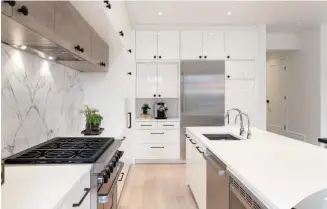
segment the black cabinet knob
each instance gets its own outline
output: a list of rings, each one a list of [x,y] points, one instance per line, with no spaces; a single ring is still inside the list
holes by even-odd
[[[229,60],[230,56],[230,55],[228,55],[227,57]]]
[[[159,59],[163,58],[161,57],[163,56],[159,56]]]
[[[80,51],[81,48],[80,45],[78,45],[74,47],[76,49],[74,50]]]
[[[129,72],[126,74],[131,75],[132,75],[132,72]]]
[[[152,96],[156,97],[156,94],[155,94]]]
[[[158,96],[161,97],[160,93]]]
[[[154,56],[155,60],[157,56],[155,54]]]
[[[205,60],[207,57],[208,56],[204,56]]]
[[[4,3],[8,3],[11,7],[14,7],[16,5],[16,1],[4,1]]]
[[[132,49],[130,49],[126,50],[130,53],[132,53]]]
[[[106,65],[106,63],[102,62],[101,61],[100,66],[101,66],[105,67]]]
[[[230,78],[230,75],[227,75],[227,78]]]
[[[124,34],[123,31],[121,31],[119,32],[120,36],[122,36],[123,38]]]
[[[269,104],[270,102],[270,100],[266,100],[266,103]]]
[[[111,9],[111,4],[109,2],[106,7],[106,8]]]
[[[24,14],[22,15],[27,16],[29,13],[28,8],[24,5],[22,6],[18,9],[18,12]]]
[[[200,60],[202,57],[203,56],[199,56]]]
[[[82,48],[81,47],[80,52],[84,53],[84,48]]]

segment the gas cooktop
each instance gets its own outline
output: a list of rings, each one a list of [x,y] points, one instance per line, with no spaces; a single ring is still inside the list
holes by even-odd
[[[114,138],[94,137],[76,137],[70,138],[62,137],[58,137],[38,145],[4,159],[6,164],[37,164],[66,163],[95,163],[105,150],[114,142]]]

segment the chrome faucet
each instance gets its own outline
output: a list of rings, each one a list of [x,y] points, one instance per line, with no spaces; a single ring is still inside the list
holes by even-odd
[[[238,115],[236,116],[240,115],[240,136],[242,136],[243,135],[245,131],[243,123],[243,119],[242,115],[243,115],[241,110],[237,108],[232,108],[228,110],[227,110],[225,118],[227,118],[228,119],[228,123],[229,125],[229,112],[233,110],[238,112]],[[235,124],[236,122],[236,117],[235,119]]]
[[[235,124],[237,121],[237,119],[239,115],[241,119],[243,114],[245,117],[246,115],[248,122],[247,120],[248,124],[247,139],[250,139],[252,135],[250,127],[250,119],[248,115],[249,114],[243,113],[239,113],[235,118]]]

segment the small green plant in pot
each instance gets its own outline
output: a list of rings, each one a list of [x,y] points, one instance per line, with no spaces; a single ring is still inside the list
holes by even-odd
[[[144,105],[140,108],[142,109],[144,115],[148,115],[148,111],[152,108],[148,105],[150,104],[145,104],[147,103],[143,104]]]
[[[84,110],[80,112],[83,113],[85,115],[86,119],[86,124],[85,129],[88,130],[99,130],[100,128],[101,123],[103,119],[103,118],[99,113],[98,115],[99,110],[95,108],[93,108],[87,105],[85,105],[84,108]]]

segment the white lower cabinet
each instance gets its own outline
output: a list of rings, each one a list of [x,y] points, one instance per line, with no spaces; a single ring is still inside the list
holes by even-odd
[[[80,178],[73,188],[70,191],[67,195],[65,199],[57,208],[58,209],[73,209],[77,208],[82,209],[89,209],[90,207],[90,180],[90,173],[88,172],[84,174],[82,178]],[[85,194],[87,194],[85,198],[83,199],[83,198]],[[81,203],[82,198],[83,200]]]
[[[200,209],[206,209],[206,161],[204,158],[203,154],[206,148],[189,134],[187,134],[186,140],[186,181],[188,185],[189,185],[197,204]]]
[[[180,147],[179,134],[179,130],[171,130],[157,129],[155,130],[140,130],[136,131],[137,142],[136,147],[136,154],[135,159],[156,159],[154,160],[163,159],[180,159]]]

